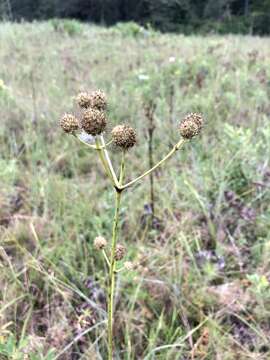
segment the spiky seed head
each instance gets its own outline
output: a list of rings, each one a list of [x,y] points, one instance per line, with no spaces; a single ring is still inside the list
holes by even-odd
[[[96,109],[90,108],[86,110],[83,113],[81,121],[81,126],[85,132],[91,135],[95,136],[100,134],[104,131],[107,124],[107,120],[105,114],[101,111]]]
[[[134,269],[134,263],[130,262],[131,261],[127,261],[124,263],[124,268],[125,266],[126,270],[130,271]]]
[[[91,107],[100,110],[106,110],[107,106],[107,100],[106,95],[103,91],[99,90],[95,90],[97,91],[93,91],[90,95],[90,99]]]
[[[136,143],[137,139],[136,138],[136,133],[134,129],[128,125],[118,125],[112,129],[112,135],[113,143],[118,146],[126,150],[129,148],[133,147]]]
[[[64,114],[60,121],[60,125],[63,130],[67,133],[72,133],[77,130],[78,130],[79,126],[79,122],[77,118],[71,114]]]
[[[120,261],[118,260],[122,260],[125,255],[126,251],[125,247],[123,245],[119,244],[116,245],[115,254],[115,260]]]
[[[91,105],[91,95],[89,93],[85,92],[80,92],[82,93],[79,93],[76,100],[78,105],[82,108],[85,109],[89,108]]]
[[[100,250],[104,249],[107,245],[107,242],[105,238],[101,236],[97,236],[94,240],[94,245],[95,249]]]
[[[202,128],[203,123],[203,119],[200,114],[192,113],[186,116],[181,122],[179,127],[181,136],[186,139],[190,139],[199,134]]]
[[[192,113],[188,115],[187,116],[186,118],[192,119],[197,125],[200,131],[202,129],[203,125],[203,119],[201,114],[196,113]]]

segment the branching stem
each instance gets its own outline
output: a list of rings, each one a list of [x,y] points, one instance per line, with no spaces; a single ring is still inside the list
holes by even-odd
[[[117,178],[113,167],[107,151],[105,148],[105,143],[103,138],[101,135],[100,140],[97,137],[95,141],[96,143],[96,147],[101,161],[105,171],[107,175],[110,179],[113,185],[116,189],[119,189],[120,187],[119,183]]]
[[[100,150],[105,148],[111,144],[112,142],[112,140],[111,140],[107,143],[104,145],[99,146],[87,143],[88,142],[83,141],[80,137],[75,134],[73,134],[81,143],[88,147],[96,150]]]
[[[133,180],[122,186],[120,186],[120,189],[123,190],[135,184],[135,183],[151,173],[159,167],[165,162],[178,150],[184,145],[187,140],[181,139],[172,149],[166,156],[155,165],[144,173]]]
[[[122,153],[122,158],[119,179],[117,177],[110,159],[103,136],[102,135],[98,138],[96,138],[96,145],[95,147],[98,152],[101,161],[105,171],[114,186],[115,192],[115,208],[112,232],[112,238],[110,259],[104,251],[103,254],[109,269],[108,297],[108,360],[113,360],[113,324],[114,308],[115,286],[115,278],[117,273],[123,269],[116,270],[116,262],[115,255],[117,242],[120,207],[122,191],[133,185],[138,181],[150,174],[169,159],[174,153],[182,147],[187,140],[181,139],[169,152],[165,157],[141,175],[124,185],[123,186],[125,167],[125,152]]]

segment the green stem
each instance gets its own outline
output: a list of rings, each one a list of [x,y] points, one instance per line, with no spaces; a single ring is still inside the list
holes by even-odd
[[[111,181],[113,185],[116,189],[119,189],[120,186],[111,162],[107,151],[105,148],[105,143],[103,138],[101,135],[101,142],[97,137],[96,140],[95,140],[98,153],[103,166],[107,175]]]
[[[115,281],[115,276],[117,272],[116,270],[116,266],[115,253],[117,241],[118,230],[119,216],[121,199],[122,191],[115,189],[115,211],[113,224],[112,235],[111,253],[110,262],[109,282],[108,295],[108,360],[113,360],[113,325],[114,303]],[[119,182],[119,186],[122,183],[124,175],[124,169],[125,165],[124,163],[125,159],[123,154],[120,171]]]
[[[102,252],[105,260],[110,270],[110,262],[108,258],[105,250],[103,248]]]
[[[115,188],[118,189],[119,189],[120,185],[114,170],[113,166],[111,162],[110,157],[106,148],[106,145],[102,134],[100,137],[101,140],[102,150],[101,150],[109,168],[111,175],[113,179]]]
[[[150,174],[153,171],[163,164],[166,161],[178,150],[184,145],[187,140],[183,139],[181,139],[172,149],[166,156],[155,165],[144,173],[133,180],[124,185],[120,185],[120,190],[123,190],[131,186],[137,182],[139,180]]]

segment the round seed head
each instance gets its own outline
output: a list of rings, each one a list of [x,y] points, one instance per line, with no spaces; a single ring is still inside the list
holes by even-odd
[[[199,134],[202,128],[203,122],[201,115],[195,113],[191,113],[184,118],[179,127],[181,136],[186,139],[190,139]]]
[[[107,100],[106,95],[103,91],[99,90],[95,91],[90,94],[90,99],[91,107],[100,110],[106,110],[107,106]]]
[[[102,111],[95,109],[90,108],[84,111],[82,117],[81,122],[81,126],[85,132],[91,135],[95,136],[100,134],[104,131],[107,124],[106,116],[105,115]]]
[[[64,114],[60,121],[60,125],[63,130],[67,133],[72,133],[77,130],[78,130],[79,126],[79,122],[76,117],[71,114]]]
[[[129,270],[130,271],[134,269],[134,264],[132,262],[128,261],[124,263],[124,268],[125,266],[126,270]]]
[[[82,93],[79,93],[76,100],[78,105],[82,108],[85,109],[89,108],[91,104],[91,95],[89,93],[85,92],[80,92]]]
[[[120,244],[118,244],[116,245],[115,254],[115,260],[120,261],[118,260],[122,260],[126,252],[126,250],[124,246]]]
[[[200,131],[202,129],[203,125],[203,119],[201,115],[202,114],[192,113],[186,116],[188,117],[185,118],[188,118],[194,121],[197,125]]]
[[[94,241],[94,245],[95,249],[100,250],[104,249],[107,245],[107,242],[105,238],[101,236],[97,236],[99,237],[96,237]]]
[[[136,134],[135,130],[131,127],[127,125],[118,125],[112,129],[112,135],[113,143],[118,146],[126,150],[127,149],[133,147],[136,143],[137,139],[136,138]]]

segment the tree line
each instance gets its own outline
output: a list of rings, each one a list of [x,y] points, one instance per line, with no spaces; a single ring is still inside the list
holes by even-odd
[[[156,29],[165,32],[170,31],[175,32],[194,33],[198,32],[239,33],[249,33],[263,35],[270,33],[270,0],[64,0],[1,0],[0,7],[0,13],[1,17],[16,21],[27,20],[25,21],[42,20],[50,18],[74,18],[83,21],[93,22],[109,26],[119,22],[134,21],[145,26],[149,25]]]

